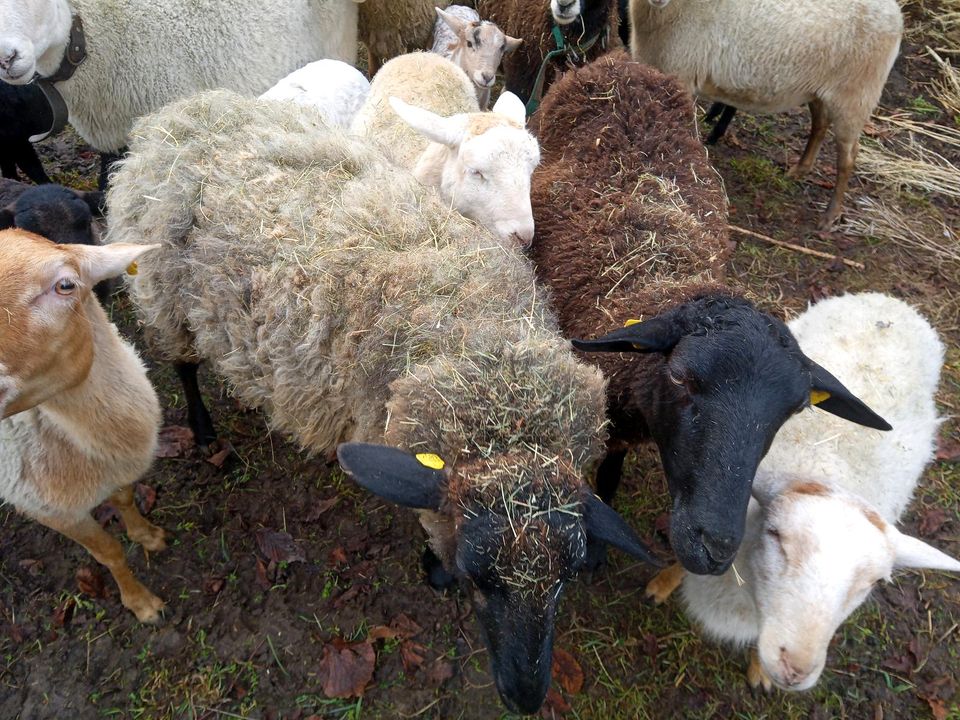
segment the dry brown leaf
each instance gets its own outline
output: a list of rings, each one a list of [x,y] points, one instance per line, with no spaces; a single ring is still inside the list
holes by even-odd
[[[227,459],[234,451],[232,444],[227,440],[218,438],[210,448],[221,448],[206,458],[206,462],[218,468],[222,468]]]
[[[156,458],[177,458],[182,457],[195,445],[193,432],[190,428],[182,426],[167,426],[160,429],[158,437],[158,443],[156,453]]]
[[[261,558],[256,558],[256,583],[264,590],[268,590],[272,587],[272,583],[268,576],[267,567]]]
[[[948,716],[948,709],[945,704],[944,701],[938,698],[926,698],[927,701],[935,720],[945,720]]]
[[[404,669],[407,673],[411,673],[423,664],[427,650],[424,646],[409,640],[401,642],[400,651],[400,656]]]
[[[918,529],[920,535],[927,537],[935,535],[948,520],[948,515],[944,510],[935,507],[925,509],[920,515],[920,520]]]
[[[72,619],[76,605],[73,598],[68,598],[55,609],[53,616],[53,621],[56,626],[60,627],[64,627],[68,625]]]
[[[581,691],[584,680],[583,670],[571,654],[559,647],[555,647],[553,656],[552,675],[554,682],[569,694],[574,695]]]
[[[336,505],[339,501],[339,496],[334,496],[316,504],[303,518],[305,522],[315,522],[325,513]]]
[[[324,647],[318,670],[318,676],[324,695],[329,698],[360,697],[373,676],[375,665],[375,653],[372,643],[368,640],[357,643],[348,643],[338,638]]]
[[[438,687],[454,676],[454,668],[453,664],[441,658],[437,658],[428,668],[425,673],[425,678],[433,685]]]
[[[219,594],[222,590],[225,584],[224,578],[220,577],[210,576],[205,579],[203,587],[205,593],[213,595]]]
[[[368,640],[373,641],[396,638],[399,634],[399,630],[382,625],[378,625],[370,628],[367,637]]]
[[[135,486],[135,502],[141,514],[145,516],[151,512],[156,502],[156,492],[151,486],[138,482]]]
[[[551,719],[564,715],[571,711],[571,707],[562,696],[555,688],[551,687],[548,690],[543,707],[541,709],[541,717]]]
[[[953,438],[948,439],[940,437],[938,441],[937,451],[935,457],[937,461],[954,462],[960,461],[960,440]]]
[[[304,562],[306,558],[302,549],[289,533],[273,531],[262,527],[255,533],[258,546],[264,557],[275,562]]]
[[[335,566],[339,566],[347,564],[348,561],[346,553],[342,546],[337,546],[329,553],[330,563]]]
[[[81,566],[76,573],[76,579],[80,592],[89,596],[96,598],[104,599],[108,597],[106,586],[103,576],[97,568],[90,566]]]

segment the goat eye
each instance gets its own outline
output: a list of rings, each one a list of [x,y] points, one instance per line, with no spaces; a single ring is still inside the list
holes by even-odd
[[[473,48],[473,44],[472,42],[468,40],[467,43],[468,48]]]
[[[72,281],[68,279],[62,279],[57,281],[54,287],[56,293],[63,296],[71,295],[76,289],[76,284]]]

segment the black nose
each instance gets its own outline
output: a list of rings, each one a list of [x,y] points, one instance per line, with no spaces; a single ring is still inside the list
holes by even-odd
[[[732,559],[737,550],[737,543],[734,537],[726,535],[716,535],[701,531],[701,541],[708,556],[713,562],[719,565],[725,564]]]
[[[558,7],[561,13],[564,13],[575,4],[576,0],[567,4],[558,3]]]

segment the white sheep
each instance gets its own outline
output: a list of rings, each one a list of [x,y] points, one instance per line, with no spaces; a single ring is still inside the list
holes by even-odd
[[[121,338],[90,290],[96,283],[123,273],[139,256],[158,246],[121,244],[111,246],[59,245],[21,229],[0,230],[0,305],[5,311],[4,323],[0,323],[0,498],[31,518],[84,546],[94,558],[109,569],[120,589],[121,602],[143,622],[155,621],[164,603],[133,577],[120,543],[102,529],[89,511],[108,498],[117,507],[130,539],[153,551],[165,548],[164,531],[142,518],[133,501],[133,484],[150,466],[154,457],[161,414],[157,397],[132,346]]]
[[[85,140],[100,151],[117,152],[125,146],[133,120],[176,99],[204,89],[222,87],[253,94],[263,93],[283,76],[313,60],[326,57],[355,62],[357,46],[357,5],[351,0],[235,0],[229,3],[153,0],[0,0],[0,80],[14,84],[28,84],[35,72],[47,77],[58,71],[70,41],[72,20],[80,18],[86,38],[87,56],[71,78],[55,84],[68,106],[71,123]]]
[[[476,10],[462,5],[449,5],[446,10],[436,7],[437,17],[431,51],[449,59],[464,70],[475,86],[480,110],[486,110],[489,106],[491,90],[495,82],[498,69],[505,54],[513,52],[521,44],[522,40],[508,36],[493,22],[482,20]]]
[[[893,423],[893,431],[881,433],[805,411],[783,425],[757,472],[744,541],[732,569],[721,576],[685,575],[679,565],[666,569],[648,585],[647,593],[661,603],[681,581],[684,606],[712,638],[740,645],[755,645],[747,677],[751,684],[799,691],[814,686],[824,667],[829,643],[837,627],[864,601],[875,584],[888,579],[895,568],[906,567],[960,571],[960,563],[919,540],[900,533],[894,526],[909,502],[922,471],[934,454],[938,424],[934,400],[944,349],[932,327],[910,306],[889,296],[869,293],[832,298],[818,303],[788,325],[806,354],[819,362],[829,362],[856,393]]]
[[[528,247],[533,236],[534,226],[530,197],[530,177],[539,160],[538,142],[525,129],[525,108],[513,93],[502,93],[491,112],[480,113],[473,84],[463,71],[449,60],[433,53],[413,53],[395,58],[383,66],[371,84],[370,94],[351,125],[351,133],[376,139],[393,160],[410,170],[423,184],[437,188],[442,198],[465,216],[483,225],[502,241]]]
[[[680,78],[690,91],[751,112],[780,112],[807,103],[813,123],[805,151],[789,174],[798,179],[811,169],[829,125],[833,126],[837,149],[837,180],[832,200],[820,223],[821,229],[829,227],[839,216],[857,152],[859,135],[879,100],[885,81],[897,56],[903,29],[903,18],[896,0],[825,0],[769,2],[762,0],[630,0],[631,48],[634,58]]]
[[[369,93],[370,83],[362,73],[351,65],[337,60],[324,59],[311,63],[287,75],[269,90],[261,95],[259,99],[289,101],[317,108],[327,123],[335,127],[347,129]]]

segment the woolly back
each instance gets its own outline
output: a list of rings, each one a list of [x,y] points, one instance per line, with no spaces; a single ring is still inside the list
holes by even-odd
[[[108,200],[111,219],[110,241],[161,242],[164,248],[145,259],[130,289],[143,317],[168,357],[207,357],[245,403],[266,409],[275,427],[294,435],[310,450],[327,451],[346,438],[392,444],[440,453],[451,463],[460,454],[490,454],[527,444],[581,463],[594,459],[602,439],[604,382],[595,371],[576,362],[537,290],[529,263],[439,201],[436,194],[389,161],[371,144],[324,126],[313,109],[253,100],[225,92],[210,92],[172,105],[138,123],[127,159],[114,178]]]
[[[762,492],[774,492],[791,477],[821,482],[826,479],[871,502],[886,520],[895,523],[908,503],[921,474],[934,455],[938,422],[934,399],[944,358],[944,348],[932,326],[914,309],[899,299],[877,293],[862,293],[831,298],[815,304],[788,325],[806,355],[827,368],[852,392],[894,426],[888,433],[869,429],[811,408],[790,419],[780,430],[758,471],[753,487]]]

